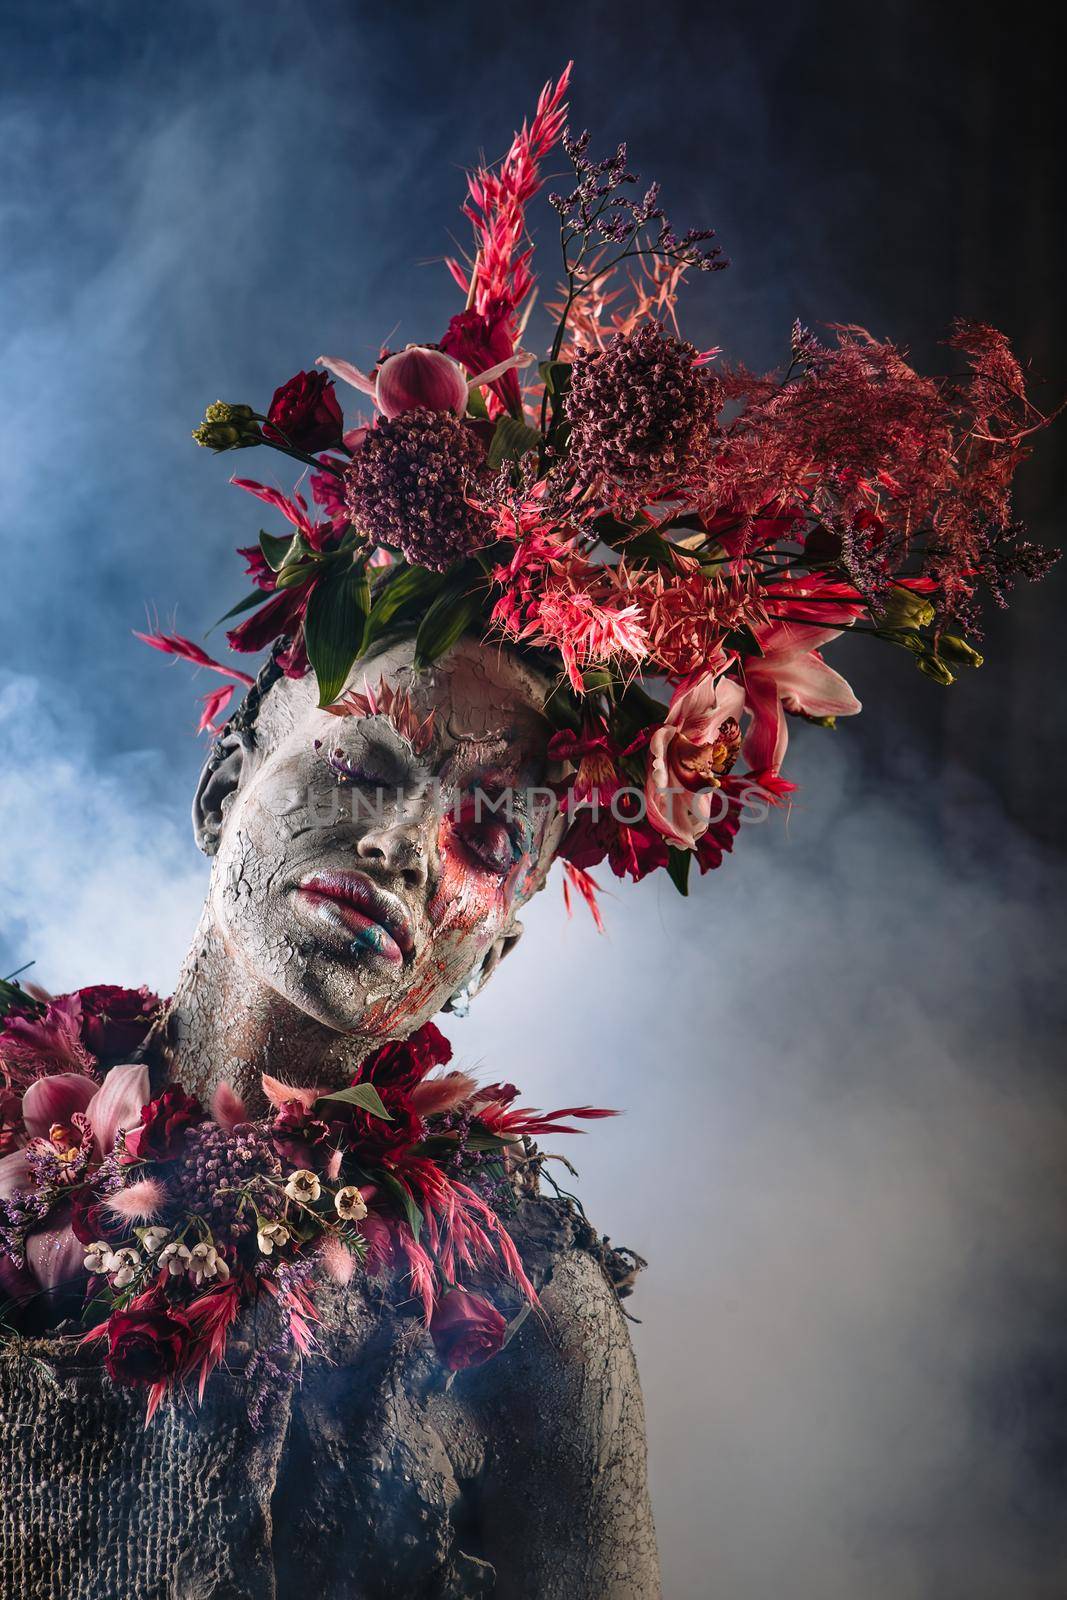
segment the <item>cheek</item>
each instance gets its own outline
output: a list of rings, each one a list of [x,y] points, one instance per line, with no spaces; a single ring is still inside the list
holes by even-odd
[[[503,878],[480,869],[474,864],[454,835],[448,817],[441,820],[438,836],[439,878],[428,907],[429,918],[436,934],[454,933],[464,937],[479,933],[491,939],[507,924],[516,895],[530,870],[530,857],[524,854]]]

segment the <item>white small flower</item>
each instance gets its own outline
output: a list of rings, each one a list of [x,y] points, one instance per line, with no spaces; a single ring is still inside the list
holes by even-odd
[[[134,1279],[142,1260],[141,1253],[132,1247],[124,1247],[112,1253],[106,1269],[112,1280],[113,1287],[120,1289],[127,1287]]]
[[[368,1208],[361,1191],[356,1185],[348,1185],[339,1189],[334,1196],[335,1209],[342,1220],[356,1222],[360,1221],[368,1215]]]
[[[320,1198],[321,1192],[320,1180],[314,1172],[304,1169],[293,1172],[285,1186],[285,1193],[290,1199],[311,1205]]]
[[[200,1242],[191,1249],[188,1272],[197,1288],[204,1282],[218,1276],[223,1265],[216,1249],[212,1244]]]
[[[91,1274],[104,1274],[111,1270],[112,1252],[111,1246],[106,1242],[97,1240],[90,1244],[87,1248],[84,1260],[84,1269]]]
[[[278,1222],[262,1221],[257,1236],[258,1248],[263,1255],[271,1255],[275,1246],[282,1247],[289,1241],[289,1231],[284,1225]]]
[[[186,1272],[191,1258],[191,1252],[185,1245],[178,1242],[174,1242],[165,1246],[159,1254],[159,1266],[165,1266],[170,1276],[178,1277]]]
[[[166,1244],[170,1236],[170,1230],[164,1227],[156,1226],[143,1230],[141,1237],[143,1247],[150,1255],[157,1255]]]

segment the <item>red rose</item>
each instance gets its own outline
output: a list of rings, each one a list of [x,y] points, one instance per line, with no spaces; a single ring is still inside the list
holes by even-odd
[[[126,1060],[143,1042],[155,1019],[161,1004],[159,997],[144,987],[134,990],[108,985],[98,985],[76,991],[82,1010],[81,1037],[88,1049],[99,1059]]]
[[[379,1091],[391,1120],[386,1120],[353,1106],[350,1123],[345,1136],[345,1143],[368,1165],[384,1159],[395,1160],[402,1152],[425,1137],[425,1127],[406,1091],[387,1086]]]
[[[173,1377],[182,1365],[192,1338],[188,1322],[182,1315],[169,1309],[162,1300],[144,1296],[141,1305],[136,1303],[124,1312],[116,1312],[108,1319],[106,1369],[116,1382],[134,1386],[150,1385]]]
[[[354,1082],[369,1081],[382,1092],[386,1087],[408,1092],[435,1067],[447,1063],[453,1054],[451,1044],[433,1023],[428,1022],[405,1040],[391,1041],[366,1059]]]
[[[445,1366],[452,1370],[461,1370],[484,1363],[501,1350],[507,1325],[505,1319],[489,1301],[482,1296],[454,1288],[437,1303],[430,1324],[430,1332],[438,1355]]]
[[[141,1125],[126,1135],[126,1150],[139,1159],[161,1161],[173,1159],[180,1154],[186,1131],[203,1120],[206,1114],[197,1097],[187,1095],[178,1085],[171,1085],[157,1098],[141,1109]]]
[[[332,381],[325,372],[300,372],[275,392],[268,413],[268,422],[263,429],[264,436],[273,442],[294,448],[308,454],[315,454],[342,443],[343,419]]]
[[[87,1246],[98,1240],[116,1244],[125,1239],[130,1231],[130,1223],[105,1209],[100,1197],[92,1188],[84,1187],[74,1193],[71,1200],[71,1228],[78,1241]]]

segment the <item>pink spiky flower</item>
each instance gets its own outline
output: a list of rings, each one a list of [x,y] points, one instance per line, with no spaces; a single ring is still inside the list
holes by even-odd
[[[376,691],[365,678],[363,691],[350,690],[328,709],[331,715],[340,716],[383,717],[417,754],[423,754],[432,743],[434,735],[434,710],[421,718],[413,707],[409,691],[392,687],[382,676]]]

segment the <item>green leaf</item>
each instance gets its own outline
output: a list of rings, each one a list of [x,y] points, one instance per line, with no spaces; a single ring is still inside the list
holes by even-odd
[[[385,1120],[393,1120],[374,1085],[368,1082],[357,1084],[340,1091],[321,1096],[318,1102],[331,1101],[354,1105],[375,1117]]]
[[[510,1142],[486,1129],[480,1129],[469,1134],[464,1142],[464,1149],[482,1152],[494,1150],[502,1150]]]
[[[419,1239],[423,1221],[422,1214],[414,1199],[406,1187],[391,1174],[379,1169],[373,1174],[374,1180],[387,1190],[392,1196],[405,1215],[416,1241]]]
[[[377,638],[398,613],[410,606],[426,603],[443,585],[442,575],[417,566],[406,566],[381,587],[372,605],[368,624],[367,645]]]
[[[480,388],[471,388],[468,395],[467,414],[479,420],[489,421],[487,403]]]
[[[258,589],[240,601],[214,623],[208,631],[209,633],[226,621],[254,608],[272,598],[271,592]]]
[[[559,398],[569,390],[573,367],[571,362],[558,360],[539,362],[539,373],[550,395],[554,398]]]
[[[13,1009],[25,1010],[35,1015],[45,1009],[43,1004],[24,991],[17,981],[0,980],[0,1019]]]
[[[294,534],[287,536],[276,536],[261,530],[259,543],[265,560],[272,571],[278,572],[284,564],[292,549],[294,540],[300,536]]]
[[[319,707],[327,707],[335,701],[343,688],[351,667],[364,650],[370,602],[369,585],[364,567],[360,564],[326,571],[311,591],[305,619],[305,644],[319,687]]]
[[[505,460],[517,461],[530,450],[540,445],[542,437],[538,430],[515,418],[503,417],[497,422],[488,453],[487,464],[492,471],[498,469]]]
[[[466,562],[447,581],[423,618],[416,635],[415,666],[421,668],[429,666],[455,644],[480,614],[485,593],[484,579],[476,562]]]
[[[688,882],[693,852],[668,846],[668,873],[680,894],[684,896],[688,896]]]

